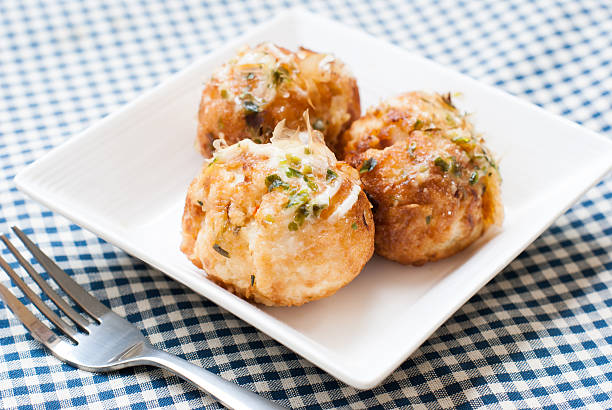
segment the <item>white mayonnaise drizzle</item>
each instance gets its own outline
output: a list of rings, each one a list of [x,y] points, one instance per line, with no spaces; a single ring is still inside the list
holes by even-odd
[[[339,218],[345,215],[354,205],[357,201],[361,189],[358,185],[354,184],[353,185],[349,194],[339,206],[338,206],[330,217],[330,219],[334,219]]]
[[[331,200],[335,195],[338,191],[342,183],[342,179],[339,177],[333,181],[331,185],[327,186],[326,189],[320,192],[312,198],[312,203],[320,205],[325,205],[329,206]]]

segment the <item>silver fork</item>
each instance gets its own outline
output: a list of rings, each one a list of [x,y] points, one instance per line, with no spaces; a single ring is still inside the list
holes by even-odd
[[[77,305],[90,315],[93,321],[76,311],[48,285],[32,266],[17,250],[4,234],[0,238],[41,289],[74,324],[74,327],[60,317],[25,284],[4,259],[0,255],[0,265],[22,291],[70,342],[63,339],[38,319],[4,286],[0,283],[0,297],[38,341],[44,345],[59,359],[75,367],[92,372],[107,372],[132,366],[151,365],[165,369],[192,383],[215,397],[227,407],[237,409],[279,409],[283,408],[251,392],[183,359],[153,347],[136,327],[115,313],[89,294],[48,257],[17,227],[11,228],[47,272],[73,301]]]

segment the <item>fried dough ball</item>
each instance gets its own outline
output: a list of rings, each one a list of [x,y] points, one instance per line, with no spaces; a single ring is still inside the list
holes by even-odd
[[[316,131],[302,132],[287,130],[281,122],[275,130],[271,143],[257,144],[248,139],[219,150],[190,185],[183,214],[183,238],[181,249],[196,266],[205,269],[210,279],[242,298],[271,306],[287,306],[298,305],[331,295],[355,278],[372,255],[374,248],[374,226],[370,203],[360,187],[358,173],[346,163],[338,162],[324,143],[322,135]]]
[[[422,92],[410,92],[388,100],[369,110],[365,116],[353,123],[342,139],[345,160],[359,170],[363,187],[374,207],[374,218],[376,226],[375,246],[378,254],[400,263],[419,265],[455,254],[474,242],[490,225],[501,225],[503,217],[500,188],[501,178],[492,154],[486,147],[482,136],[476,133],[469,119],[454,106],[450,95],[430,94]]]
[[[220,137],[230,145],[246,138],[262,143],[268,142],[276,125],[284,119],[288,128],[297,129],[303,125],[302,113],[309,110],[313,128],[322,132],[329,147],[334,151],[339,137],[361,113],[359,93],[356,80],[345,65],[331,55],[318,53],[302,48],[295,53],[267,42],[252,48],[244,46],[228,63],[218,69],[204,87],[199,110],[198,138],[198,148],[205,157],[210,157],[213,151],[212,142]]]

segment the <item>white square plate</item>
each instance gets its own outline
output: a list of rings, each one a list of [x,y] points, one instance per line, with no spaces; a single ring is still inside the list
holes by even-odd
[[[30,196],[133,255],[159,269],[248,322],[343,381],[358,388],[370,388],[381,382],[454,312],[514,258],[582,194],[612,167],[612,143],[596,134],[491,87],[356,30],[298,9],[286,12],[196,62],[23,170],[16,178],[16,185]],[[302,45],[313,50],[332,52],[348,64],[358,79],[364,108],[376,103],[382,98],[410,90],[460,91],[465,95],[459,106],[475,114],[475,125],[486,134],[490,147],[502,157],[503,197],[506,210],[505,224],[454,257],[418,268],[402,266],[375,256],[356,280],[331,297],[296,308],[267,308],[247,303],[207,280],[205,274],[194,266],[179,252],[181,215],[186,188],[201,166],[202,159],[194,148],[197,110],[203,82],[245,42],[254,45],[266,39],[292,49]]]

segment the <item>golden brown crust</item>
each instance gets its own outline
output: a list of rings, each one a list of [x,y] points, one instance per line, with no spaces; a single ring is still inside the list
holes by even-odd
[[[245,47],[229,62],[219,69],[205,85],[202,95],[198,117],[198,148],[205,157],[210,157],[213,151],[212,142],[222,136],[229,145],[246,138],[262,143],[268,142],[277,123],[284,119],[288,127],[294,129],[303,128],[302,114],[309,109],[312,126],[323,132],[328,146],[335,152],[339,137],[361,113],[359,93],[356,80],[343,63],[325,54],[321,54],[302,48],[295,53],[267,42],[252,48]]]
[[[369,202],[360,187],[356,173],[349,165],[331,159],[321,158],[308,162],[317,152],[314,147],[311,153],[303,156],[301,172],[306,172],[307,163],[313,165],[309,180],[318,186],[310,194],[307,207],[308,215],[304,220],[297,220],[297,207],[287,207],[294,188],[289,186],[270,189],[270,175],[280,175],[287,184],[302,184],[303,178],[288,178],[273,159],[274,155],[267,153],[270,144],[256,145],[248,140],[215,154],[215,161],[205,166],[189,187],[183,218],[183,241],[181,249],[196,266],[205,269],[209,278],[226,289],[245,299],[272,306],[295,306],[330,295],[348,283],[359,273],[374,251],[374,224]],[[326,188],[332,189],[327,205],[314,217],[312,203],[326,203]],[[337,176],[331,180],[327,175],[328,168]],[[289,226],[297,221],[294,231]],[[297,152],[306,152],[302,146]],[[323,163],[323,169],[315,165]]]
[[[398,96],[372,109],[363,117],[355,122],[343,136],[345,159],[358,169],[362,168],[361,179],[364,188],[374,207],[374,218],[376,226],[376,253],[401,263],[419,265],[455,254],[476,240],[492,224],[501,224],[503,213],[501,202],[499,173],[481,137],[475,133],[467,118],[459,113],[448,96],[412,92]]]

